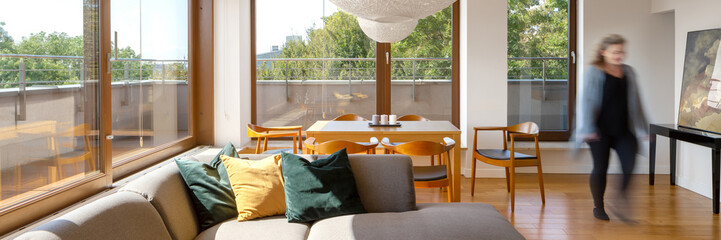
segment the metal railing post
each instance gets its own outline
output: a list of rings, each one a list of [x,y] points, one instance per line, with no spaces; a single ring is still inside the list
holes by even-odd
[[[351,65],[351,61],[348,61],[348,68],[347,66],[348,72],[348,92],[349,96],[352,96],[352,85],[351,87],[352,81],[352,73],[351,75],[352,70]]]
[[[411,96],[413,101],[417,100],[416,99],[415,95],[416,81],[416,61],[413,60],[412,63],[412,91]]]
[[[545,68],[546,62],[544,58],[542,61],[542,80],[543,78],[542,85],[542,100],[546,101],[546,79],[547,81],[546,72],[546,66]]]
[[[20,59],[19,66],[19,90],[18,94],[19,102],[19,108],[17,112],[16,121],[25,121],[27,116],[26,115],[26,92],[27,94],[26,87],[26,69],[24,61],[24,59]]]
[[[288,61],[286,61],[285,68],[285,86],[286,100],[287,102],[290,101],[289,84],[289,65]]]
[[[161,62],[162,69],[162,73],[161,80],[162,84],[165,84],[166,76],[166,67],[167,67],[165,62]]]

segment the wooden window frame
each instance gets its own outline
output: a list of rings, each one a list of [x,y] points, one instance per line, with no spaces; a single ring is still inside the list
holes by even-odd
[[[391,114],[391,64],[392,60],[390,43],[382,43],[376,42],[376,114]],[[452,81],[451,100],[452,107],[451,121],[456,127],[460,127],[460,25],[460,0],[452,3],[452,65],[452,73],[451,77]],[[256,0],[250,0],[250,33],[251,40],[250,59],[251,69],[250,73],[251,81],[251,123],[257,124],[257,94],[256,83],[257,79],[256,66],[256,31],[255,4]],[[390,61],[386,63],[386,54],[389,55]]]
[[[213,0],[188,0],[189,78],[188,86],[189,130],[189,136],[154,148],[127,158],[114,168],[112,160],[112,140],[100,136],[99,161],[99,173],[24,200],[0,210],[0,236],[9,233],[111,187],[113,182],[121,178],[164,160],[172,156],[192,148],[198,144],[212,144],[214,140],[213,125],[213,99],[197,97],[202,95],[207,96],[213,94],[213,61],[214,57],[213,34]],[[109,67],[109,57],[111,52],[110,41],[110,0],[98,0],[99,7],[100,63],[101,80],[99,90],[100,97],[99,102],[99,136],[111,135],[112,129],[111,85]]]

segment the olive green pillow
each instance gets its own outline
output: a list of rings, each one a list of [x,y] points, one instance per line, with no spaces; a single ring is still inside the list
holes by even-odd
[[[201,230],[206,229],[228,219],[237,217],[238,213],[236,209],[235,197],[231,187],[227,171],[220,158],[221,154],[234,157],[239,157],[232,143],[228,143],[215,157],[208,165],[198,161],[191,157],[189,158],[175,159],[177,165],[184,180],[190,191],[196,214],[198,218]]]
[[[311,162],[297,155],[286,153],[281,153],[282,161],[282,174],[285,182],[286,216],[289,222],[309,222],[325,218],[343,215],[362,213],[366,212],[359,197],[356,184],[346,150],[342,149],[326,158]]]

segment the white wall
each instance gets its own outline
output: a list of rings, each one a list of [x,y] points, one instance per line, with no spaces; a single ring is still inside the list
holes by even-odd
[[[214,0],[214,29],[215,59],[214,72],[215,76],[214,93],[214,101],[215,146],[224,146],[228,141],[237,146],[242,146],[249,142],[246,133],[246,124],[250,122],[250,47],[250,0]]]
[[[582,8],[579,8],[579,15],[582,19],[580,26],[579,58],[578,93],[583,87],[583,72],[594,57],[598,42],[607,34],[619,34],[625,37],[627,41],[626,47],[627,55],[626,63],[634,68],[638,77],[638,82],[643,105],[650,123],[669,123],[674,122],[674,116],[673,99],[669,98],[674,92],[674,70],[673,65],[674,53],[673,49],[674,43],[674,18],[673,13],[651,13],[651,0],[581,0]],[[658,138],[657,145],[656,173],[669,173],[668,139]],[[640,146],[640,154],[637,159],[635,173],[648,173],[648,141],[643,141]],[[620,168],[616,156],[612,157],[610,172],[619,172]],[[583,162],[589,163],[583,167],[591,168],[589,154],[585,150]]]
[[[507,27],[506,14],[507,0],[487,0],[485,1],[461,1],[461,8],[461,89],[462,112],[461,129],[465,134],[466,146],[472,150],[474,133],[473,126],[505,126],[507,122]],[[500,133],[485,133],[479,132],[478,146],[488,147],[502,147]],[[494,176],[505,176],[505,172],[500,168],[479,163],[476,175],[485,177]],[[472,152],[468,149],[462,162],[464,175],[470,176],[470,167]]]
[[[721,8],[721,1],[713,0],[676,1],[664,0],[653,0],[652,5],[652,10],[660,12],[667,12],[672,10],[675,17],[675,44],[674,48],[675,54],[674,68],[675,72],[674,77],[674,123],[677,122],[677,116],[679,107],[680,91],[684,64],[686,40],[687,32],[721,27],[721,18],[718,13]],[[678,163],[677,167],[678,185],[708,197],[711,197],[711,171],[710,167],[711,151],[709,148],[702,147],[678,141],[677,156]]]

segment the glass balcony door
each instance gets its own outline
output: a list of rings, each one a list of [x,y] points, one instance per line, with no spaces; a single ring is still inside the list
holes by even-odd
[[[135,155],[188,136],[188,60],[187,16],[188,10],[187,1],[175,0],[125,0],[111,2],[111,28],[113,52],[111,58],[112,95],[113,161],[115,165]]]

